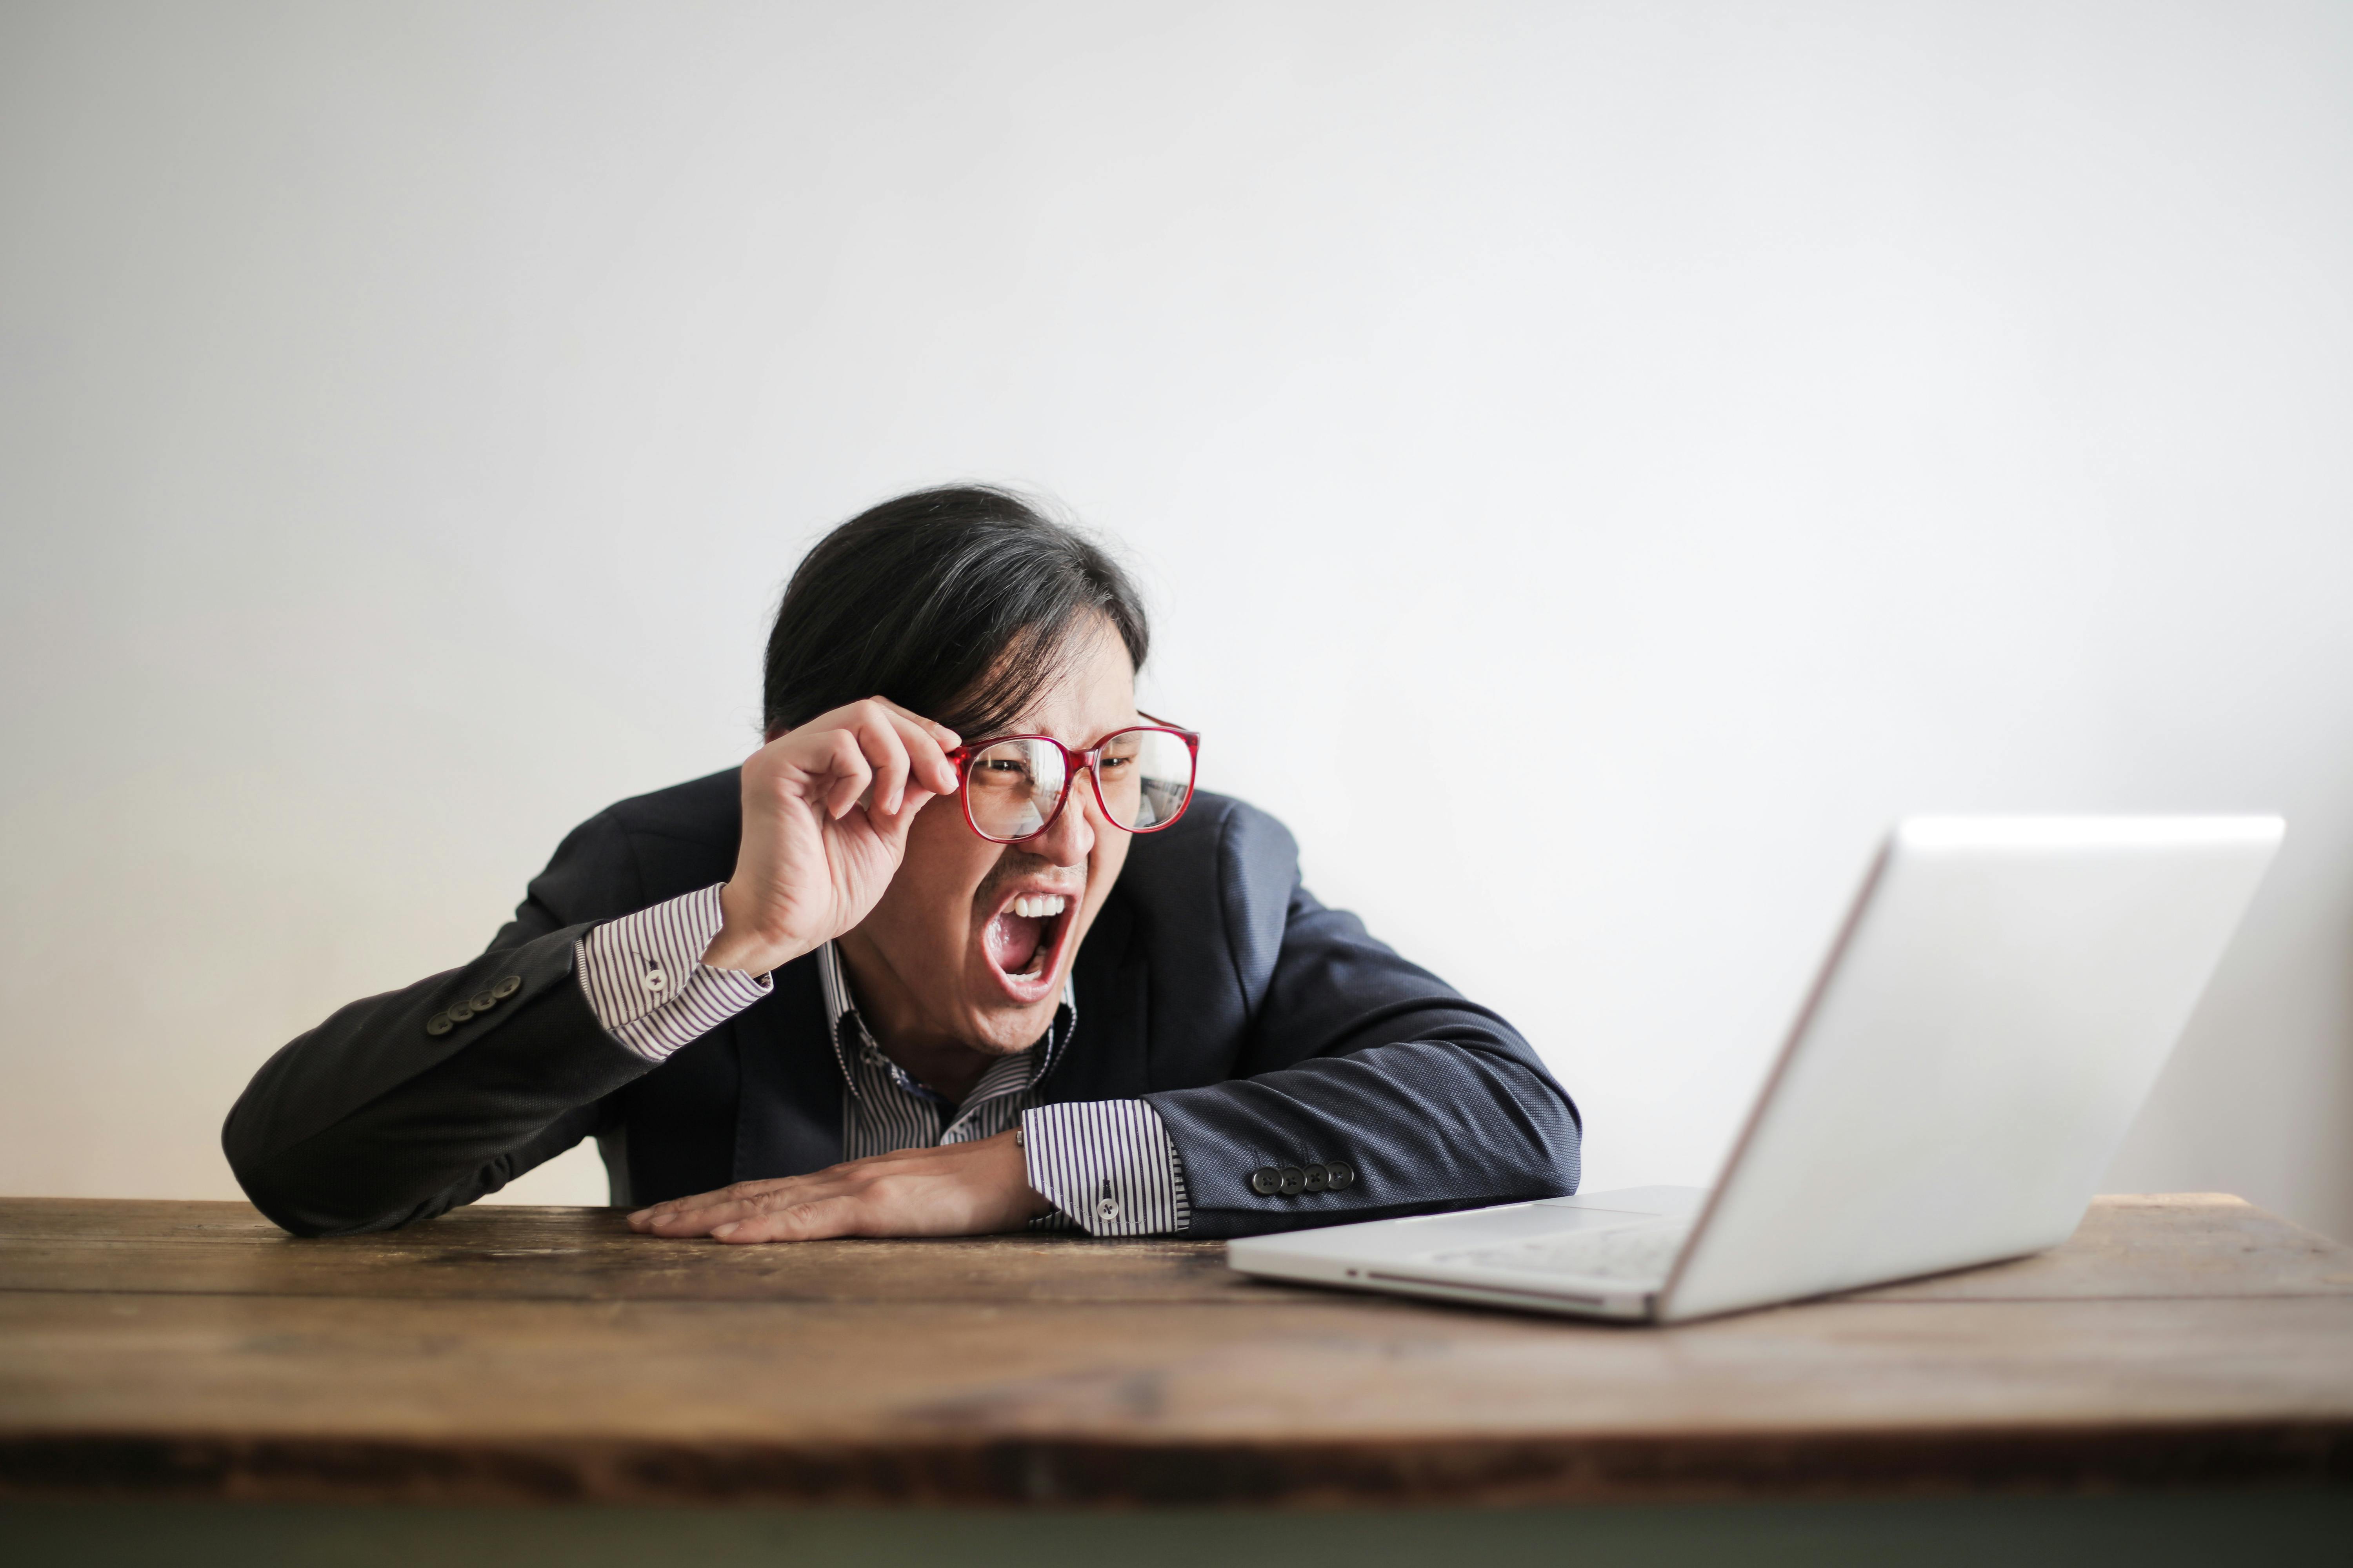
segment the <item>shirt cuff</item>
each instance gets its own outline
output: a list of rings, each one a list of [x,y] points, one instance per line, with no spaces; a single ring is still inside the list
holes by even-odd
[[[575,943],[575,969],[592,1011],[607,1032],[633,1053],[657,1063],[771,993],[772,978],[705,966],[699,961],[724,922],[717,884],[594,927]]]
[[[1093,1237],[1114,1237],[1179,1234],[1189,1226],[1190,1215],[1181,1163],[1158,1113],[1144,1100],[1058,1103],[1024,1111],[1020,1122],[1029,1184]]]

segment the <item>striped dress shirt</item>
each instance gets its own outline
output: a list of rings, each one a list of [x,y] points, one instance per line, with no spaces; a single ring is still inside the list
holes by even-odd
[[[1180,1234],[1190,1223],[1182,1165],[1157,1113],[1143,1100],[1044,1103],[1041,1087],[1078,1027],[1075,991],[1069,984],[1045,1037],[1029,1048],[995,1061],[961,1102],[950,1102],[885,1056],[858,1013],[838,949],[830,941],[819,952],[819,973],[836,1059],[844,1079],[842,1156],[849,1161],[901,1150],[976,1141],[1019,1128],[1029,1184],[1056,1206],[1034,1228],[1081,1228],[1098,1237]],[[720,888],[714,885],[595,927],[577,944],[575,969],[590,1005],[604,1028],[626,1048],[656,1063],[771,993],[772,979],[704,966],[699,960],[721,927]]]

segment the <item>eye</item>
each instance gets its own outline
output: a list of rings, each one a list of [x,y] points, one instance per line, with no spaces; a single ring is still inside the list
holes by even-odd
[[[969,773],[970,779],[985,787],[1016,786],[1029,776],[1029,768],[1018,759],[983,759],[973,765]]]

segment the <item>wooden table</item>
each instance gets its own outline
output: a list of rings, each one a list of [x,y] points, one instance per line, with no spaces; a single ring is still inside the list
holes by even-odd
[[[2353,1252],[2226,1195],[2102,1198],[2067,1247],[2009,1265],[1670,1330],[1616,1327],[1248,1282],[1225,1268],[1218,1244],[1005,1238],[738,1247],[634,1237],[607,1211],[487,1206],[378,1237],[297,1241],[239,1204],[0,1200],[0,1496],[20,1499],[249,1499],[285,1501],[1453,1505],[2043,1490],[2353,1480]]]

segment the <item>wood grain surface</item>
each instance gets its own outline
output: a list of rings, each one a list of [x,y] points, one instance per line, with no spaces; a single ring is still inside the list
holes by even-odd
[[[2102,1198],[2069,1245],[2035,1259],[1668,1330],[1609,1326],[1249,1282],[1225,1268],[1218,1244],[1007,1237],[741,1248],[635,1237],[604,1210],[479,1207],[380,1237],[290,1239],[243,1205],[0,1199],[0,1495],[243,1497],[285,1500],[935,1502],[1482,1502],[2353,1479],[2353,1252],[2227,1196]]]

